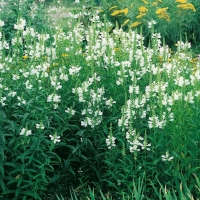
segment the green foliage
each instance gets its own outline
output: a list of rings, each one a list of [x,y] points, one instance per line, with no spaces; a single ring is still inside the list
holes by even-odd
[[[149,198],[143,194],[143,191],[145,187],[145,183],[143,182],[143,178],[139,178],[138,185],[135,184],[135,181],[133,181],[133,186],[132,195],[130,196],[125,195],[123,192],[118,196],[118,198],[124,200],[128,199],[135,200],[149,200],[153,199],[164,200],[179,200],[179,199],[183,200],[190,199],[194,199],[190,191],[185,183],[185,181],[182,177],[180,181],[177,180],[177,187],[180,187],[180,190],[178,192],[163,185],[158,181],[159,185],[159,188],[155,187],[153,183],[152,186],[154,190],[153,192],[157,195],[153,198]],[[93,190],[92,191],[91,188],[88,189],[84,199],[88,199],[88,198],[92,200],[102,199],[104,200],[108,199],[109,200],[114,199],[113,197],[108,194],[103,194],[101,190],[95,191],[93,188]],[[73,189],[71,192],[71,199],[73,200],[77,200],[79,196]],[[61,199],[60,197],[56,195],[57,199],[58,200],[63,200],[65,199],[61,194]],[[199,182],[198,178],[196,178],[196,183],[198,188]],[[195,177],[197,176],[194,174]]]
[[[5,24],[2,29],[3,32],[6,40],[10,43],[15,34],[14,28],[14,24],[17,24],[17,21],[21,18],[25,19],[28,27],[29,26],[30,26],[36,29],[38,33],[45,32],[50,32],[50,26],[48,20],[48,18],[45,12],[44,5],[45,4],[39,1],[38,2],[33,0],[20,0],[22,1],[16,0],[8,0],[6,4],[1,10],[0,12],[1,20],[5,22]]]
[[[32,21],[27,18],[23,17],[22,13],[28,13],[28,7],[16,12],[16,21],[12,18],[13,22],[12,26],[6,24],[2,26],[5,36],[1,36],[0,60],[0,179],[1,196],[5,199],[49,199],[53,198],[62,199],[125,199],[178,199],[198,198],[200,189],[199,178],[200,171],[199,167],[200,111],[199,107],[200,99],[199,83],[200,77],[200,60],[196,59],[190,49],[190,43],[182,37],[177,42],[177,48],[172,52],[168,45],[168,38],[162,38],[158,32],[160,24],[155,24],[149,31],[148,46],[142,34],[146,34],[144,29],[139,35],[136,31],[125,31],[120,29],[121,21],[117,22],[115,28],[112,32],[108,31],[112,26],[103,15],[104,24],[100,20],[96,9],[91,7],[88,0],[86,6],[79,4],[82,13],[71,13],[68,18],[69,25],[66,33],[59,25],[51,32],[40,31],[37,26],[32,30]],[[125,20],[131,13],[126,14],[127,1],[120,18]],[[20,21],[28,23],[14,30],[13,26]],[[6,34],[5,28],[12,29],[10,39]],[[6,40],[14,41],[7,45]]]
[[[125,30],[129,29],[129,28],[133,29],[142,28],[143,35],[147,38],[147,44],[149,39],[151,31],[149,28],[149,23],[153,20],[157,23],[154,27],[155,31],[160,33],[164,37],[167,44],[172,48],[178,39],[179,41],[180,35],[184,40],[186,39],[190,41],[194,46],[198,45],[199,41],[200,30],[199,13],[199,8],[200,4],[198,0],[188,1],[191,5],[186,9],[177,6],[183,5],[183,3],[177,2],[174,0],[159,0],[155,1],[151,0],[138,0],[136,1],[102,1],[101,5],[104,12],[110,21],[115,25],[116,20],[120,26]],[[110,15],[115,11],[125,9],[123,8],[128,8],[129,11],[127,15],[121,14],[120,13],[113,16]],[[166,8],[166,10],[156,14],[157,10],[162,8]],[[135,22],[139,22],[139,24],[135,26],[130,26]],[[123,26],[124,23],[127,19],[131,20]]]

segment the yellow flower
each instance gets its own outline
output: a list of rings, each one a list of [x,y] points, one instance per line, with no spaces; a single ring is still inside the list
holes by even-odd
[[[114,47],[114,51],[119,51],[120,49],[121,48]]]
[[[120,10],[117,10],[112,13],[111,12],[111,16],[115,16],[121,13]]]
[[[170,21],[170,18],[168,14],[166,13],[168,12],[163,12],[157,16],[159,17],[157,18],[162,18],[168,20],[166,21]]]
[[[143,1],[143,3],[147,4],[149,3],[145,0],[141,0]]]
[[[139,12],[141,13],[135,17],[138,19],[139,19],[146,15],[146,13]]]
[[[187,1],[185,0],[177,0],[174,2],[179,3],[187,3]]]
[[[159,3],[155,2],[154,2],[153,1],[152,6],[155,6]]]
[[[70,55],[63,53],[65,54],[60,55],[63,57],[68,57]]]
[[[19,179],[21,175],[19,173],[15,178],[17,181]]]
[[[128,13],[128,8],[125,8],[124,10],[124,14],[127,15]]]
[[[158,0],[158,2],[163,3],[162,0]]]
[[[127,8],[120,10],[115,10],[112,14],[111,12],[111,16],[116,16],[116,15],[124,13],[124,15],[127,15],[128,13],[128,8]]]
[[[108,10],[110,11],[115,8],[117,8],[117,6],[113,6]]]
[[[28,59],[28,57],[29,56],[25,55],[21,57],[24,59]]]
[[[178,8],[185,9],[190,9],[194,12],[196,12],[196,10],[193,4],[189,3],[184,3],[186,4],[181,4],[177,6]]]
[[[165,8],[160,8],[156,10],[156,14],[160,14],[164,12],[169,8],[167,7]]]
[[[60,64],[58,63],[53,63],[52,65],[54,66],[58,66]]]
[[[129,19],[125,20],[125,21],[122,25],[122,27],[126,25],[130,20],[131,19]]]
[[[129,28],[132,28],[137,26],[141,24],[141,22],[137,21],[133,23],[132,23]]]
[[[148,12],[148,9],[144,6],[140,6],[139,9],[139,11],[143,13]]]
[[[194,72],[193,70],[193,74],[195,74],[197,69],[197,68],[196,64],[193,68]]]
[[[161,63],[163,61],[163,57],[162,56],[158,56],[158,59]]]

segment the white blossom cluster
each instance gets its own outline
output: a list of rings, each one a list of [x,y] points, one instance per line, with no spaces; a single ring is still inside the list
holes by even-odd
[[[108,149],[113,149],[111,148],[116,147],[115,141],[116,139],[114,136],[110,135],[106,138],[106,144]]]
[[[19,135],[23,135],[28,136],[32,135],[32,130],[27,130],[26,128],[22,128],[19,134]]]
[[[50,138],[53,142],[55,144],[59,142],[61,142],[60,136],[57,136],[57,133],[53,134],[55,135],[49,135]]]
[[[150,151],[151,144],[149,143],[147,143],[146,139],[142,137],[137,133],[136,132],[135,130],[131,130],[131,131],[126,132],[126,138],[129,145],[129,151],[132,153],[146,149],[148,151]]]
[[[20,31],[24,30],[26,24],[26,20],[25,20],[22,18],[20,18],[17,22],[17,24],[14,24],[14,29],[18,30],[22,30]]]

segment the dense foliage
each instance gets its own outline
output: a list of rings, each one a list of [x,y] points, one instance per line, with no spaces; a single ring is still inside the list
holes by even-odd
[[[120,21],[109,21],[105,15],[97,9],[81,2],[75,1],[76,13],[68,13],[67,31],[62,28],[62,23],[54,27],[46,21],[44,29],[37,25],[33,19],[22,13],[27,13],[30,5],[30,1],[26,1],[27,8],[16,10],[16,17],[3,15],[0,24],[0,161],[0,198],[18,200],[45,199],[126,199],[197,199],[200,194],[200,171],[199,167],[200,151],[200,59],[194,53],[190,42],[181,37],[177,40],[173,52],[167,43],[166,34],[163,38],[159,20],[150,20],[142,32],[128,27],[124,30]],[[124,7],[119,20],[124,19],[130,12]],[[7,24],[5,20],[11,17],[12,24]],[[49,19],[46,15],[41,14],[40,19]],[[143,34],[148,33],[148,43]],[[194,16],[192,15],[186,20],[192,20]]]
[[[103,11],[112,22],[117,21],[120,26],[125,30],[128,28],[135,29],[142,29],[143,35],[149,39],[150,33],[149,27],[152,21],[157,21],[154,27],[157,32],[161,33],[164,38],[166,43],[171,47],[173,47],[176,41],[180,39],[180,36],[183,40],[187,39],[195,46],[199,44],[200,32],[200,16],[199,14],[200,2],[197,0],[188,1],[184,0],[149,0],[123,1],[119,0],[115,1],[110,1],[102,0]],[[127,9],[127,11],[124,10]]]

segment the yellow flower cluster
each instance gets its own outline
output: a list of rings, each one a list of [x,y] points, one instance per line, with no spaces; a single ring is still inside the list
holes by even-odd
[[[144,6],[140,6],[139,9],[139,11],[143,13],[148,12],[148,9]]]
[[[146,14],[148,11],[148,9],[144,6],[140,6],[138,9],[140,13],[140,14],[136,16],[137,19],[141,18],[146,15]]]
[[[158,15],[158,18],[162,18],[167,20],[168,22],[170,19],[170,17],[166,11],[167,11],[168,7],[164,7],[166,8],[160,8],[156,10],[156,14]]]
[[[116,10],[110,14],[112,15],[110,16],[115,16],[121,14],[127,15],[128,13],[128,8],[124,8],[126,9]]]
[[[179,8],[185,10],[193,10],[191,11],[196,12],[196,10],[193,4],[189,3],[184,3],[176,6]]]
[[[166,13],[168,12],[165,12],[161,13],[159,16],[158,14],[158,18],[162,18],[168,20],[166,21],[170,21],[170,16]]]
[[[169,8],[167,7],[165,8],[160,8],[156,10],[156,14],[158,14],[158,15],[163,13],[167,11],[166,10]]]
[[[139,14],[133,17],[139,21],[131,22],[131,20],[126,18],[124,22],[122,23],[122,27],[130,23],[129,28],[137,27],[138,25],[142,24],[143,20],[143,18],[140,22],[140,19],[147,15],[148,17],[148,13],[152,12],[151,7],[156,7],[156,11],[154,11],[158,18],[168,20],[166,21],[170,21],[170,15],[169,17],[168,7],[165,7],[161,5],[164,4],[162,0],[151,0],[153,1],[145,0],[141,0],[141,1],[143,5],[139,6],[138,8]],[[108,10],[112,12],[111,15],[112,16],[118,16],[127,15],[129,11],[133,6],[133,3],[131,3],[128,10],[128,8],[122,9],[117,9],[117,6],[113,6]],[[180,9],[187,10],[191,10],[194,12],[196,12],[196,10],[193,4],[191,3],[187,3],[187,0],[174,0],[175,3],[178,3],[177,8]]]

